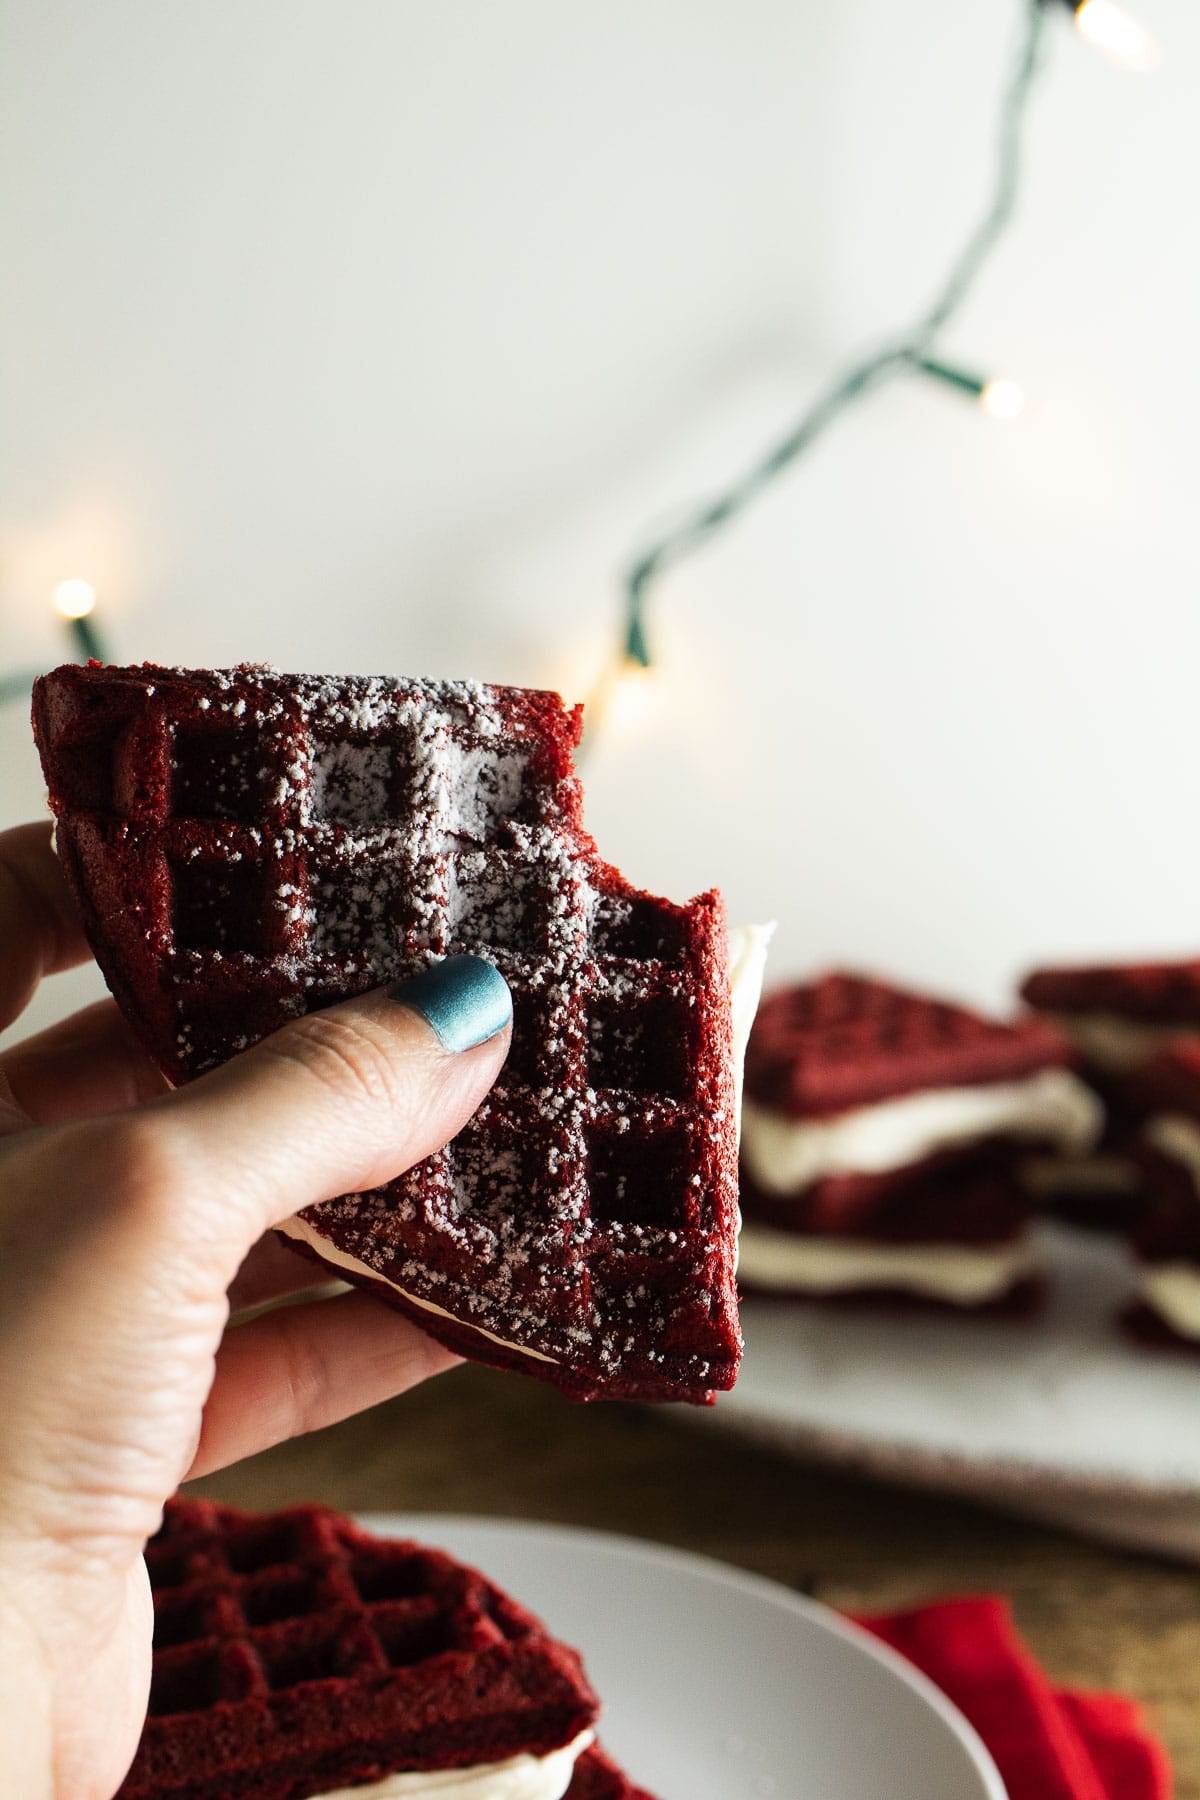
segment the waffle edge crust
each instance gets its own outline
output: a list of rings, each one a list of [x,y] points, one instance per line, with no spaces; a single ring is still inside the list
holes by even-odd
[[[1153,1024],[1178,1025],[1181,1030],[1193,1029],[1200,1021],[1200,959],[1173,962],[1045,967],[1027,974],[1019,989],[1021,998],[1032,1008],[1065,1015],[1103,1013]]]
[[[796,1119],[822,1118],[930,1089],[973,1086],[1018,1080],[1052,1067],[1071,1067],[1075,1060],[1063,1033],[1038,1019],[992,1020],[962,1005],[930,997],[869,977],[836,970],[814,981],[776,990],[761,1004],[751,1033],[746,1062],[746,1094],[760,1106]]]
[[[345,1786],[365,1788],[398,1771],[466,1769],[525,1754],[547,1756],[593,1726],[600,1707],[575,1651],[551,1637],[539,1620],[477,1572],[434,1548],[372,1536],[330,1509],[310,1505],[258,1517],[206,1502],[174,1500],[165,1509],[163,1527],[145,1550],[156,1618],[149,1715],[118,1800],[301,1800]],[[649,1800],[593,1745],[580,1757],[565,1800]]]
[[[498,965],[514,993],[513,1045],[498,1084],[454,1143],[382,1188],[305,1208],[299,1216],[332,1251],[328,1266],[391,1304],[459,1354],[551,1381],[570,1397],[707,1402],[734,1383],[741,1351],[736,1302],[737,1156],[727,943],[723,905],[714,891],[680,907],[633,888],[599,853],[583,825],[581,791],[571,763],[582,717],[551,693],[463,682],[285,675],[266,667],[200,671],[65,665],[34,685],[34,727],[56,823],[57,851],[106,981],[147,1050],[173,1084],[196,1078],[298,1015],[416,972],[447,953],[481,954]]]

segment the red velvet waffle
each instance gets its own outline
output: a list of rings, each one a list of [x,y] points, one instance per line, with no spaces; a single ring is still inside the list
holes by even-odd
[[[1042,1286],[1027,1255],[994,1287],[974,1298],[937,1297],[898,1267],[890,1284],[847,1282],[807,1287],[801,1279],[789,1285],[758,1278],[754,1244],[759,1228],[799,1244],[839,1244],[866,1252],[895,1250],[931,1253],[934,1258],[946,1251],[1004,1255],[1023,1250],[1030,1211],[1009,1157],[987,1147],[971,1156],[959,1154],[935,1156],[882,1183],[873,1178],[833,1177],[814,1183],[803,1195],[782,1198],[764,1193],[743,1170],[741,1189],[744,1216],[741,1282],[746,1292],[775,1298],[914,1305],[986,1313],[1028,1311],[1039,1298]]]
[[[1019,990],[1028,1005],[1055,1018],[1077,1049],[1082,1072],[1104,1101],[1107,1113],[1106,1148],[1118,1155],[1124,1155],[1144,1116],[1135,1079],[1137,1068],[1165,1037],[1182,1032],[1200,1037],[1200,960],[1182,960],[1170,963],[1120,964],[1038,969],[1028,976]]]
[[[585,1752],[576,1765],[574,1779],[563,1800],[654,1800],[648,1791],[634,1785],[599,1746],[593,1746]]]
[[[154,1600],[155,1642],[149,1711],[138,1750],[117,1800],[304,1800],[344,1786],[365,1788],[396,1772],[465,1769],[521,1755],[546,1756],[593,1727],[599,1707],[575,1652],[551,1637],[537,1619],[476,1572],[433,1548],[374,1538],[329,1509],[311,1506],[259,1517],[200,1502],[173,1501],[146,1553]],[[568,1793],[577,1800],[640,1800],[602,1753],[582,1758]]]
[[[875,979],[839,972],[775,993],[762,1006],[749,1041],[741,1196],[745,1216],[740,1277],[747,1290],[805,1297],[894,1301],[985,1310],[1027,1305],[1039,1290],[1025,1236],[1030,1210],[1015,1164],[1034,1145],[1089,1141],[1098,1126],[1098,1109],[1068,1073],[1072,1053],[1061,1034],[1037,1020],[1003,1023]],[[1044,1075],[1054,1077],[1029,1093],[1003,1094],[963,1110],[939,1097],[949,1090],[1006,1088]],[[904,1124],[903,1109],[871,1119],[872,1109],[927,1095],[932,1103]]]
[[[1159,1135],[1165,1125],[1167,1132],[1181,1124],[1200,1134],[1200,1044],[1177,1039],[1142,1065],[1137,1074],[1137,1091],[1146,1119],[1139,1147],[1139,1158],[1151,1197],[1147,1210],[1131,1234],[1140,1255],[1147,1262],[1194,1261],[1200,1277],[1200,1171],[1179,1155],[1169,1139]]]
[[[988,1147],[974,1155],[952,1154],[936,1156],[909,1167],[884,1182],[872,1177],[829,1177],[816,1182],[800,1196],[774,1196],[762,1190],[744,1170],[741,1181],[742,1207],[747,1223],[758,1221],[775,1229],[811,1235],[862,1238],[894,1243],[948,1241],[972,1244],[1011,1240],[1028,1222],[1029,1210],[1010,1158]]]
[[[601,859],[582,825],[580,789],[570,763],[581,719],[552,694],[459,682],[291,677],[263,668],[200,672],[65,666],[37,683],[33,718],[57,824],[57,847],[108,984],[157,1062],[176,1083],[200,1074],[294,1016],[463,950],[491,958],[514,990],[514,1044],[498,1086],[454,1144],[383,1189],[306,1209],[302,1218],[362,1271],[339,1267],[463,1354],[544,1377],[575,1397],[707,1400],[734,1381],[740,1348],[735,1299],[736,1133],[725,928],[720,896],[710,893],[681,908],[638,891]]]
[[[1186,1116],[1200,1124],[1200,1041],[1176,1037],[1140,1065],[1129,1079],[1142,1117],[1170,1114]]]
[[[817,980],[775,992],[760,1006],[746,1057],[746,1094],[759,1105],[797,1118],[829,1116],[926,1089],[971,1086],[1017,1080],[1047,1068],[1071,1065],[1071,1051],[1062,1035],[1041,1021],[1026,1018],[1010,1023],[990,1020],[964,1007],[914,993],[877,980],[846,973],[831,973]]]
[[[1138,1077],[1139,1067],[1162,1039],[1176,1032],[1200,1033],[1200,960],[1170,963],[1120,964],[1044,968],[1031,973],[1021,985],[1021,998],[1059,1024],[1076,1050],[1081,1073],[1103,1101],[1107,1118],[1098,1168],[1110,1177],[1089,1188],[1086,1163],[1076,1172],[1065,1170],[1070,1185],[1051,1191],[1040,1201],[1042,1208],[1077,1224],[1124,1231],[1136,1226],[1151,1202],[1146,1187],[1138,1178],[1137,1138],[1145,1117]]]
[[[1123,1233],[1135,1227],[1146,1211],[1146,1187],[1139,1161],[1130,1151],[1127,1133],[1119,1141],[1111,1140],[1095,1153],[1078,1157],[1046,1155],[1025,1160],[1020,1167],[1020,1178],[1030,1205],[1037,1212],[1088,1232]]]
[[[1140,1021],[1200,1029],[1200,960],[1184,960],[1171,963],[1120,964],[1045,968],[1032,972],[1020,986],[1021,997],[1036,1010],[1062,1014],[1105,1013]]]
[[[1131,1093],[1143,1119],[1137,1154],[1148,1194],[1144,1209],[1129,1233],[1139,1260],[1144,1284],[1165,1275],[1169,1287],[1193,1286],[1200,1305],[1200,1042],[1178,1037],[1140,1065],[1130,1078]],[[1194,1352],[1200,1351],[1200,1318],[1194,1326],[1187,1317],[1170,1318],[1171,1302],[1144,1285],[1142,1299],[1125,1317],[1134,1336],[1153,1345],[1185,1345]]]

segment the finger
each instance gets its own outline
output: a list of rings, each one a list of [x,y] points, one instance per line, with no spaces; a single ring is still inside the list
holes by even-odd
[[[332,1271],[324,1269],[310,1258],[295,1251],[272,1231],[250,1248],[228,1290],[230,1313],[235,1316],[285,1297],[328,1286],[333,1278]]]
[[[407,1319],[364,1292],[276,1311],[227,1330],[216,1357],[214,1379],[204,1410],[199,1443],[186,1480],[201,1476],[293,1436],[316,1430],[400,1393],[424,1379],[454,1366],[460,1359],[431,1340]]]
[[[0,1059],[0,1067],[17,1102],[35,1123],[46,1124],[128,1110],[168,1091],[168,1083],[152,1064],[113,1000],[107,999],[87,1007],[50,1028],[19,1043]]]
[[[29,824],[0,833],[0,974],[0,1030],[23,1011],[43,977],[85,962],[90,954],[78,915],[51,844],[51,825]]]
[[[203,1203],[172,1209],[191,1234],[235,1246],[239,1255],[270,1227],[306,1204],[382,1184],[447,1143],[470,1117],[499,1072],[510,1041],[511,995],[499,971],[481,959],[459,955],[434,965],[405,985],[376,992],[294,1021],[247,1052],[137,1115],[150,1127],[166,1125],[171,1158],[190,1194],[202,1195]]]

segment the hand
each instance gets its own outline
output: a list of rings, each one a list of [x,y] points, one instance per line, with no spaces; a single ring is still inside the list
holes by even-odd
[[[506,1056],[512,1007],[497,972],[464,957],[439,965],[435,994],[380,991],[302,1019],[179,1092],[169,1092],[111,1001],[94,1006],[0,1057],[0,1793],[28,1800],[110,1800],[135,1751],[148,1695],[152,1614],[142,1550],[179,1482],[394,1395],[457,1360],[365,1292],[288,1306],[227,1330],[232,1307],[314,1287],[321,1273],[268,1235],[270,1227],[303,1205],[385,1182],[449,1140],[477,1107]],[[86,947],[43,826],[0,833],[0,1028],[20,1013],[42,976],[86,959]],[[457,1038],[445,1023],[456,1008]]]

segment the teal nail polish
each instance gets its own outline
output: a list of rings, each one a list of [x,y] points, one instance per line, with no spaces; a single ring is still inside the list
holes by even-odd
[[[460,954],[434,964],[416,976],[387,988],[391,998],[419,1013],[428,1022],[444,1049],[455,1054],[484,1042],[500,1033],[512,1020],[512,999],[507,983],[495,965],[479,957]]]

